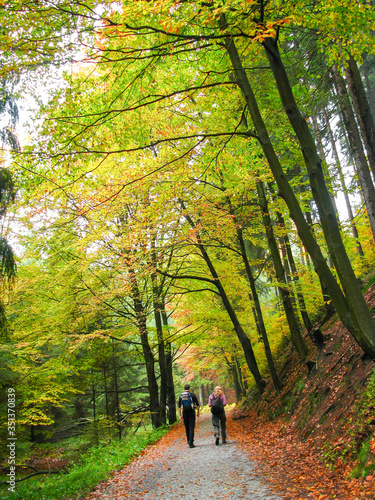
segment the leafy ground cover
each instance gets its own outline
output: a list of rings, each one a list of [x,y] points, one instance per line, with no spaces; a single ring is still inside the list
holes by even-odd
[[[8,492],[7,487],[3,485],[0,491],[1,498],[37,500],[52,500],[72,498],[76,499],[81,498],[98,483],[109,478],[114,471],[122,467],[136,457],[148,446],[157,441],[168,432],[168,426],[151,431],[146,429],[140,431],[135,434],[131,434],[121,441],[116,440],[87,449],[85,453],[78,453],[68,445],[64,448],[60,443],[59,447],[50,447],[31,456],[27,462],[39,470],[46,469],[53,471],[59,469],[61,473],[57,474],[48,474],[35,476],[24,481],[16,483],[16,493]],[[1,480],[6,480],[5,475]]]
[[[309,370],[306,362],[300,362],[292,350],[287,351],[280,369],[284,384],[281,394],[276,394],[269,384],[264,395],[260,400],[255,397],[245,402],[234,411],[230,429],[243,448],[247,450],[270,480],[287,493],[289,499],[313,498],[318,500],[340,498],[346,499],[375,498],[375,374],[374,363],[366,357],[337,318],[333,317],[322,329],[326,341],[321,349],[315,349],[310,340],[306,339],[310,344]],[[366,293],[366,298],[371,308],[375,307],[375,288],[372,284]]]

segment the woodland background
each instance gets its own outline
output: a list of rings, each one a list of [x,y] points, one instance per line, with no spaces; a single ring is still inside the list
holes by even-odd
[[[3,152],[0,172],[1,262],[1,443],[7,443],[7,389],[15,389],[20,468],[35,450],[57,443],[67,450],[72,445],[81,460],[91,445],[126,440],[142,429],[158,429],[176,422],[176,402],[181,386],[188,380],[204,405],[213,386],[220,382],[233,402],[262,401],[270,389],[277,397],[290,382],[283,367],[290,348],[296,357],[294,363],[310,371],[318,369],[316,359],[327,339],[322,326],[331,318],[341,322],[366,363],[375,360],[375,322],[362,292],[372,286],[375,255],[375,109],[374,2],[336,1],[303,2],[250,0],[81,2],[76,1],[4,1],[0,7],[0,82]],[[373,390],[374,371],[371,367],[358,394]],[[369,461],[372,427],[363,437]],[[28,123],[17,129],[19,107]],[[375,412],[367,392],[364,404],[371,415]]]

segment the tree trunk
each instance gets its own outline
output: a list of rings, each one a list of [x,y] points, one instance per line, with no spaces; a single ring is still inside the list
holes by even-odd
[[[366,85],[366,94],[368,97],[369,102],[372,116],[374,121],[375,121],[375,90],[372,85],[369,77],[368,70],[370,66],[369,59],[368,55],[366,53],[364,56],[364,63],[362,67],[365,81]]]
[[[364,253],[360,242],[358,232],[355,224],[354,217],[347,190],[344,175],[342,170],[341,165],[332,130],[330,124],[328,115],[325,109],[323,109],[323,115],[325,120],[330,141],[333,155],[336,165],[340,180],[340,182],[345,201],[351,228],[352,234],[356,242],[357,252],[359,256],[364,257]]]
[[[365,90],[357,64],[354,58],[350,57],[348,61],[348,65],[345,69],[349,89],[355,112],[367,153],[368,162],[374,179],[375,181],[375,124],[372,116],[369,102],[368,102]]]
[[[339,103],[350,147],[357,169],[358,178],[360,183],[371,228],[374,241],[375,239],[375,190],[364,150],[363,150],[361,138],[358,130],[355,118],[347,92],[345,82],[343,78],[340,74],[335,64],[332,69],[333,78],[337,93],[340,98]]]
[[[237,223],[236,225],[237,229],[237,235],[246,272],[250,286],[252,299],[254,303],[254,314],[258,330],[263,342],[267,360],[274,386],[277,392],[281,392],[282,386],[275,367],[271,350],[264,322],[263,316],[255,283],[250,264],[247,257],[243,236],[242,230]]]
[[[252,347],[249,339],[246,335],[240,323],[222,284],[214,266],[201,240],[199,232],[197,232],[196,235],[197,245],[204,260],[209,269],[215,285],[222,300],[224,306],[232,322],[234,329],[242,347],[248,367],[254,378],[257,387],[260,392],[264,392],[265,385],[266,385],[260,373]],[[195,225],[189,215],[185,213],[185,217],[188,221],[191,227],[195,228]]]
[[[291,271],[288,252],[287,248],[286,241],[287,236],[277,236],[278,245],[279,249],[280,247],[282,265],[283,265],[285,281],[288,287],[290,298],[293,308],[298,326],[299,331],[301,331],[302,327],[298,313],[298,309],[296,299],[294,283],[291,275]],[[276,213],[277,221],[276,226],[285,228],[279,221],[279,216],[282,215],[278,212]]]
[[[148,341],[147,318],[142,302],[134,270],[128,265],[128,270],[131,281],[131,294],[134,305],[134,309],[138,328],[141,340],[142,349],[145,362],[150,400],[150,407],[151,419],[153,427],[160,427],[160,411],[159,404],[158,387],[155,372],[155,359]]]
[[[301,149],[308,172],[313,195],[319,211],[321,223],[329,251],[334,262],[337,273],[344,291],[350,316],[350,330],[359,344],[370,357],[375,359],[375,322],[365,300],[342,241],[337,220],[324,179],[321,163],[312,134],[296,103],[277,45],[277,40],[268,37],[263,43],[272,71],[274,75],[281,100],[286,113],[300,144]]]
[[[290,266],[292,276],[292,280],[294,285],[296,289],[296,293],[299,305],[302,318],[305,326],[308,332],[310,332],[313,326],[308,315],[303,294],[301,288],[299,281],[299,276],[292,251],[288,235],[286,233],[283,239],[284,239],[284,244],[286,249],[288,261]],[[284,219],[281,213],[277,211],[277,217],[278,223],[281,227],[285,228],[285,224]]]
[[[321,136],[316,116],[314,114],[311,119],[312,119],[313,127],[319,153],[322,160],[324,160],[322,164],[323,170],[325,177],[329,190],[330,197],[335,210],[336,216],[338,221],[340,220],[335,198],[334,194],[334,190],[332,182],[332,176],[330,172],[329,165],[325,159],[325,155],[324,150],[322,143]]]
[[[268,243],[274,264],[275,272],[278,283],[278,287],[287,319],[291,335],[292,341],[301,359],[305,359],[308,352],[308,348],[304,341],[296,318],[287,283],[286,284],[285,274],[278,247],[274,233],[266,197],[263,184],[261,181],[257,181],[256,186],[257,186],[258,198],[263,218],[263,222]]]
[[[110,414],[109,409],[108,392],[107,375],[106,366],[103,367],[104,381],[105,398],[106,414],[107,419],[109,418]]]
[[[113,357],[114,377],[115,397],[116,418],[118,426],[119,438],[119,440],[121,440],[122,434],[122,429],[120,421],[120,409],[119,398],[118,377],[116,359],[114,355]]]
[[[165,352],[167,367],[167,402],[168,410],[167,408],[168,423],[171,425],[177,421],[176,406],[176,400],[174,384],[173,373],[172,345],[169,339],[165,340]],[[167,315],[165,309],[164,301],[163,300],[162,317],[164,327],[168,327],[168,320]]]
[[[236,398],[238,402],[245,394],[245,390],[242,381],[241,372],[239,368],[238,358],[234,355],[232,355],[231,360],[229,364],[229,370],[232,376],[233,381],[235,390]]]
[[[92,392],[93,410],[93,419],[95,422],[96,418],[96,396],[95,385],[93,382],[92,387]]]
[[[163,303],[161,300],[162,288],[158,282],[158,277],[156,272],[157,264],[157,259],[155,243],[155,237],[151,237],[151,252],[153,272],[151,274],[154,316],[158,346],[158,358],[160,373],[160,388],[159,411],[159,417],[161,424],[166,424],[167,390],[168,386],[167,363],[165,349],[165,345],[162,321],[161,313],[163,308]]]
[[[167,364],[164,339],[161,316],[160,312],[161,308],[161,305],[156,298],[153,303],[154,311],[154,316],[156,327],[157,338],[158,344],[158,357],[160,373],[160,388],[159,411],[159,416],[161,424],[165,424],[166,422],[167,391],[168,387]]]

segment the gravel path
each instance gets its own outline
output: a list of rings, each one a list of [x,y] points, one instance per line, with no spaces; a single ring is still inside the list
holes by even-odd
[[[88,498],[99,498],[115,500],[125,499],[140,500],[154,500],[158,499],[173,500],[179,497],[194,500],[219,499],[282,500],[280,496],[272,491],[265,478],[260,477],[253,462],[236,446],[236,442],[231,439],[229,427],[227,444],[216,446],[214,442],[213,430],[210,415],[205,415],[197,421],[195,440],[196,447],[191,449],[187,446],[184,428],[180,425],[178,430],[174,432],[169,441],[164,439],[152,447],[128,466],[120,471],[108,482],[99,486]]]

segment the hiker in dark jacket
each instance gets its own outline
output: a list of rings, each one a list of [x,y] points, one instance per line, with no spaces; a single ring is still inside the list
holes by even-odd
[[[225,407],[227,403],[225,395],[222,390],[220,386],[214,388],[214,393],[209,396],[208,406],[211,407],[212,419],[212,423],[214,427],[215,443],[217,445],[219,445],[220,431],[220,427],[221,429],[222,444],[226,444],[226,420]]]
[[[195,423],[196,419],[195,408],[197,409],[197,418],[199,418],[200,409],[198,400],[195,394],[190,391],[190,385],[187,383],[184,387],[184,392],[182,392],[179,398],[178,403],[180,418],[183,418],[186,434],[188,444],[190,448],[194,448],[194,435]]]

